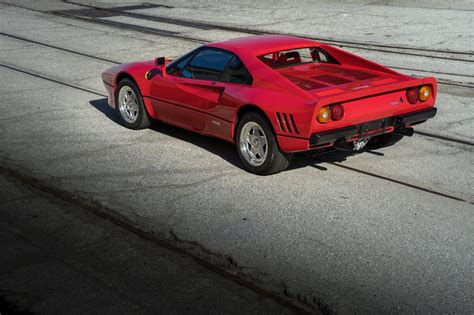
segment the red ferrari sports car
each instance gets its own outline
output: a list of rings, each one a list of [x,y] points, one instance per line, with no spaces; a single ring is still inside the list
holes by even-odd
[[[108,104],[115,109],[123,124],[130,129],[139,129],[148,127],[152,118],[206,135],[216,137],[236,144],[242,163],[248,171],[258,174],[277,173],[287,168],[294,152],[332,148],[360,150],[367,144],[376,148],[390,145],[413,133],[413,126],[435,116],[436,79],[432,77],[416,78],[402,74],[332,46],[302,38],[278,35],[261,35],[240,38],[204,45],[171,62],[163,57],[154,60],[120,65],[104,71],[102,76],[108,95]]]

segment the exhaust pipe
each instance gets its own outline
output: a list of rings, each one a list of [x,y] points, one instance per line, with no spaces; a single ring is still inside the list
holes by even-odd
[[[393,133],[405,136],[411,137],[414,133],[414,129],[410,127],[397,127],[393,132]]]

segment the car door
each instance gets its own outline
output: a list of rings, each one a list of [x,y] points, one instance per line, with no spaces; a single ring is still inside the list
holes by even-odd
[[[246,89],[251,89],[253,79],[246,67],[235,54],[224,70],[215,86],[222,86],[223,92],[218,102],[209,102],[207,110],[208,115],[205,126],[205,132],[210,135],[230,141],[233,139],[234,119],[236,111],[242,103],[252,103],[247,99],[243,98]]]
[[[207,109],[218,104],[225,88],[225,86],[218,81],[224,69],[232,58],[231,54],[221,50],[210,48],[202,48],[190,56],[186,57],[174,64],[170,65],[169,70],[166,76],[160,80],[152,82],[151,95],[155,101],[158,115],[160,119],[179,126],[197,131],[203,131],[205,126]]]

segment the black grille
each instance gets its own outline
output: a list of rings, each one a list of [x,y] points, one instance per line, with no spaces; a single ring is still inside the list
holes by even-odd
[[[283,132],[290,133],[294,133],[299,134],[299,132],[294,118],[292,114],[281,113],[277,112],[276,115],[277,120],[281,131]]]

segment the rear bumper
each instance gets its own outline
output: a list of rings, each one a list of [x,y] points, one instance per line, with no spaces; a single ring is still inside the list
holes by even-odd
[[[310,148],[328,145],[336,141],[342,141],[356,138],[373,136],[385,133],[399,127],[420,123],[434,117],[438,109],[434,108],[427,109],[402,115],[393,116],[381,119],[341,128],[329,131],[312,134],[309,140],[309,144]]]

